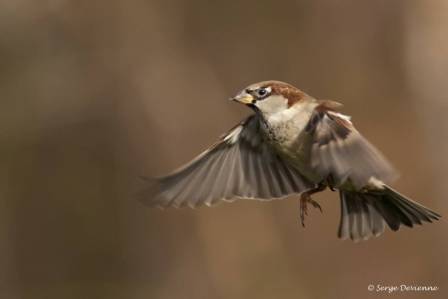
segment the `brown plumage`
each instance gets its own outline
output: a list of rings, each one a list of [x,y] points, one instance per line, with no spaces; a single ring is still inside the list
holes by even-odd
[[[300,195],[300,218],[303,225],[308,203],[320,209],[320,205],[311,198],[312,193],[320,192],[327,188],[339,191],[341,203],[341,219],[338,232],[340,238],[350,238],[356,241],[380,235],[387,224],[394,232],[404,225],[409,227],[439,219],[440,215],[400,194],[387,185],[396,177],[396,173],[381,153],[356,130],[349,117],[337,112],[342,104],[327,100],[317,100],[289,84],[278,81],[267,81],[250,85],[232,99],[249,106],[256,112],[223,136],[220,140],[189,163],[167,176],[155,179],[148,179],[148,185],[141,195],[141,200],[146,204],[159,207],[210,206],[222,201],[232,201],[239,199],[273,200],[295,195]]]
[[[288,108],[300,101],[303,100],[306,94],[300,90],[289,84],[283,82],[277,81],[268,81],[265,83],[265,87],[269,87],[269,85],[272,89],[272,94],[274,94],[281,95],[287,99]]]

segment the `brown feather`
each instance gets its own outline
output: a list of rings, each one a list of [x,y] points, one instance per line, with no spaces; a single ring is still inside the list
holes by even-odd
[[[271,87],[272,89],[272,94],[281,95],[288,100],[288,108],[295,104],[296,103],[302,100],[306,97],[306,94],[297,88],[287,83],[282,82],[278,81],[267,81],[264,85],[264,87]]]
[[[315,108],[319,111],[328,111],[328,110],[332,111],[336,111],[342,107],[344,105],[340,103],[335,101],[329,100],[318,100],[319,104],[320,105]]]

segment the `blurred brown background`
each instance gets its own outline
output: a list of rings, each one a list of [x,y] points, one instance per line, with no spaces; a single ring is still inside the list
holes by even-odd
[[[392,298],[448,298],[447,221],[393,233],[388,231],[380,238],[358,243],[336,239],[340,203],[336,193],[327,192],[316,197],[324,208],[324,216],[313,210],[305,230],[298,225],[297,199],[265,203],[242,201],[209,209],[160,211],[145,208],[131,197],[139,174],[160,176],[192,158],[251,111],[226,99],[248,84],[270,78],[290,82],[318,98],[339,100],[345,104],[344,112],[351,115],[359,130],[383,151],[404,176],[394,185],[402,192],[447,216],[448,121],[446,83],[448,79],[448,1],[355,1],[218,1],[83,1],[51,0],[47,1],[5,0],[0,2],[0,298],[384,298],[388,293],[367,292],[367,285],[436,285],[440,291],[428,293],[393,293]]]

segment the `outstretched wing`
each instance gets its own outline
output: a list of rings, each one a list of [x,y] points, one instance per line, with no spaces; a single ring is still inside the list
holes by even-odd
[[[355,188],[361,188],[377,180],[385,182],[389,182],[397,176],[393,168],[379,151],[372,145],[355,129],[348,116],[326,109],[317,109],[311,119],[306,129],[312,135],[311,154],[311,166],[323,179],[330,178],[335,186],[339,186],[349,181],[353,184]]]
[[[140,195],[141,201],[147,205],[163,207],[171,206],[180,207],[187,205],[191,207],[195,207],[204,204],[210,206],[221,200],[230,201],[240,198],[267,200],[285,197],[295,193],[300,193],[312,188],[314,184],[305,179],[297,170],[293,168],[285,161],[267,144],[263,141],[259,117],[253,114],[226,134],[214,145],[187,164],[168,176],[155,179],[148,179],[149,185]]]

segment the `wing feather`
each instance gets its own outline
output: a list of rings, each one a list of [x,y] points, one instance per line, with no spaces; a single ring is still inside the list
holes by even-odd
[[[170,206],[179,207],[188,206],[193,208],[204,204],[209,206],[221,201],[232,201],[238,198],[268,200],[287,197],[292,194],[298,194],[315,187],[315,183],[309,181],[277,154],[275,150],[263,140],[263,134],[261,130],[259,116],[253,114],[222,137],[219,141],[188,164],[180,168],[168,176],[148,180],[148,184],[139,196],[142,202],[148,205],[165,208]]]
[[[396,172],[380,152],[363,137],[354,127],[347,116],[328,110],[317,109],[312,117],[306,131],[312,135],[311,154],[311,166],[314,170],[323,179],[331,178],[335,186],[339,186],[349,181],[353,185],[357,188],[361,188],[369,184],[370,178],[375,178],[384,182],[389,182],[396,178]]]

